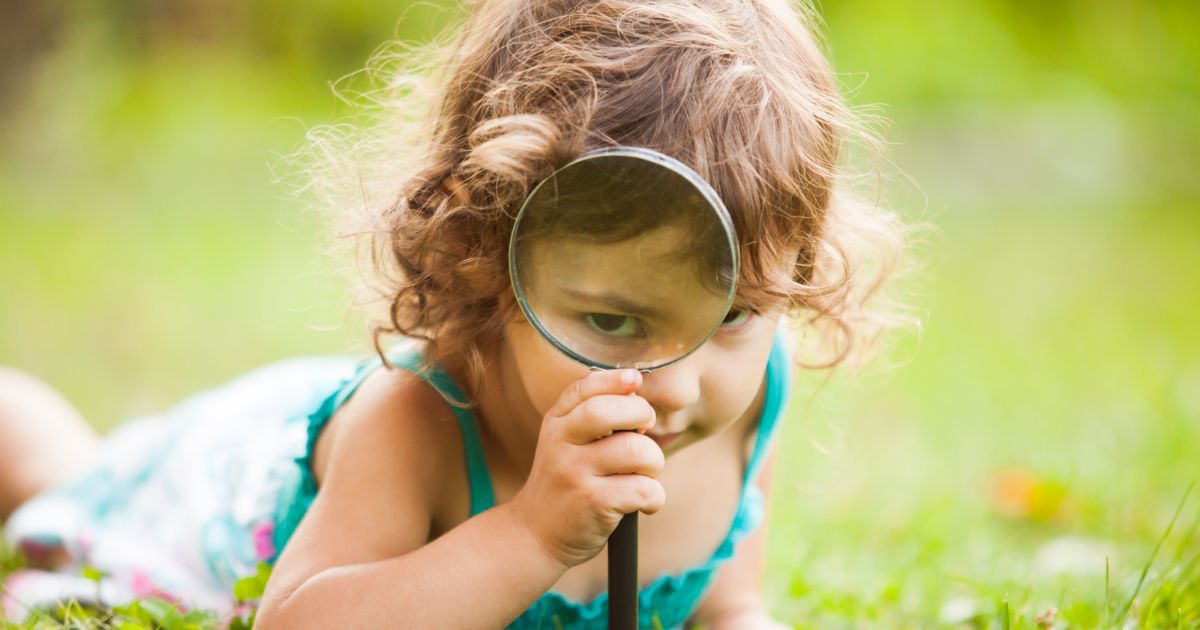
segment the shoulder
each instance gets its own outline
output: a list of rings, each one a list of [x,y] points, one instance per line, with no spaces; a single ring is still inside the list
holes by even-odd
[[[380,366],[371,371],[353,393],[333,414],[318,440],[313,457],[313,473],[319,487],[326,484],[330,475],[337,471],[360,470],[370,476],[362,480],[373,485],[402,485],[406,493],[418,492],[431,511],[436,508],[435,501],[444,494],[448,470],[458,471],[461,467],[451,465],[461,458],[461,435],[450,406],[430,385],[409,371],[395,366]]]
[[[415,375],[403,369],[375,367],[333,413],[317,441],[311,466],[319,488],[316,495],[278,559],[272,578],[275,592],[289,593],[313,575],[330,568],[397,557],[424,546],[430,540],[436,515],[455,493],[445,491],[461,483],[462,466],[457,425],[452,410],[436,391]]]

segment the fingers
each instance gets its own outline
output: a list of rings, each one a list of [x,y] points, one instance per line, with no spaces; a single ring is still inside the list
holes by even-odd
[[[581,445],[612,435],[616,432],[624,430],[639,430],[643,432],[656,424],[656,413],[652,406],[644,398],[634,395],[608,395],[594,396],[583,401],[561,420],[565,439],[574,444]]]
[[[665,455],[655,442],[639,432],[654,427],[657,413],[644,397],[633,395],[642,384],[642,376],[637,370],[623,369],[593,372],[568,387],[547,415],[544,430],[550,431],[550,443],[561,440],[578,447],[578,451],[559,451],[572,468],[588,471],[592,477],[590,496],[593,510],[611,515],[642,511],[650,515],[659,510],[665,502],[665,492],[656,478],[665,467]]]
[[[570,413],[584,401],[592,397],[606,394],[625,395],[635,391],[642,385],[642,375],[635,369],[619,369],[617,370],[595,371],[573,383],[562,393],[554,406],[550,409],[549,414],[555,416],[565,416]]]
[[[666,504],[666,493],[661,483],[654,479],[641,475],[615,475],[603,478],[603,482],[593,494],[594,510],[612,509],[621,515],[639,511],[648,515],[656,513]]]
[[[633,474],[657,477],[665,467],[665,457],[660,447],[650,438],[634,432],[622,431],[602,439],[597,440],[586,446],[587,456],[592,463],[593,469],[597,475],[622,475]]]

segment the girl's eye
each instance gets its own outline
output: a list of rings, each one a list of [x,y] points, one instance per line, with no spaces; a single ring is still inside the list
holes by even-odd
[[[627,337],[638,335],[641,329],[637,317],[602,313],[589,313],[585,315],[585,319],[592,329],[606,336]]]
[[[752,313],[748,310],[730,310],[722,321],[722,326],[729,327],[736,327],[742,324],[748,320]]]

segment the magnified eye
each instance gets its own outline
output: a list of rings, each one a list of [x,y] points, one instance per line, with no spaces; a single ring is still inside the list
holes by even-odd
[[[747,310],[730,310],[722,321],[722,326],[726,326],[735,327],[747,321],[751,315],[751,312]]]
[[[629,337],[641,334],[641,328],[638,318],[630,316],[601,313],[586,313],[585,319],[592,329],[604,335],[616,337]]]

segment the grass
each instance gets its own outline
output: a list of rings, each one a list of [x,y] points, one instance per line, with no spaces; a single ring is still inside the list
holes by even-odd
[[[1200,441],[1200,194],[1188,169],[1200,152],[1195,118],[1162,116],[1182,105],[1112,102],[1082,99],[955,108],[915,100],[895,107],[896,160],[922,187],[896,197],[906,211],[927,205],[941,231],[916,254],[929,267],[923,281],[908,285],[909,299],[927,312],[923,333],[899,337],[884,362],[858,375],[800,374],[786,424],[769,516],[768,601],[776,616],[801,628],[1200,628],[1200,502],[1193,492]],[[47,62],[57,82],[33,90],[0,167],[0,362],[25,368],[60,387],[102,431],[270,360],[287,356],[365,350],[367,338],[354,318],[346,321],[343,290],[319,254],[326,229],[269,184],[268,160],[295,147],[303,130],[278,116],[298,113],[315,122],[333,105],[281,78],[285,74],[241,60],[175,58],[130,68],[69,51]],[[144,611],[93,611],[71,606],[31,627],[121,627],[121,622],[164,627],[183,618],[147,603]],[[0,551],[0,575],[18,566],[10,551]],[[956,79],[934,74],[938,90],[952,90]],[[970,85],[986,91],[992,83],[975,76]]]
[[[197,630],[220,627],[232,630],[246,630],[253,628],[257,602],[261,597],[271,573],[270,567],[262,563],[256,574],[240,579],[235,585],[231,594],[239,604],[234,612],[221,617],[214,612],[196,609],[186,610],[175,603],[157,597],[145,597],[110,608],[72,600],[64,602],[49,610],[35,610],[24,619],[16,622],[0,619],[0,628],[21,630],[81,628],[91,630]],[[20,567],[20,560],[9,551],[0,566],[0,581],[10,572]],[[104,574],[96,569],[87,566],[80,571],[84,577],[95,582],[98,590]]]
[[[894,352],[899,367],[867,374],[860,382],[844,376],[796,404],[785,438],[790,445],[772,507],[770,581],[780,611],[803,627],[925,627],[934,623],[980,627],[1031,627],[1051,608],[1060,627],[1121,627],[1122,608],[1141,627],[1195,626],[1200,596],[1195,525],[1200,516],[1196,502],[1180,503],[1198,473],[1190,464],[1200,444],[1196,399],[1197,331],[1189,324],[1195,303],[1198,221],[1184,209],[1145,208],[1141,212],[1025,213],[945,222],[937,274],[925,293],[931,316],[922,338],[905,339]],[[1155,543],[1170,551],[1153,562]],[[1170,529],[1175,517],[1190,527]]]

